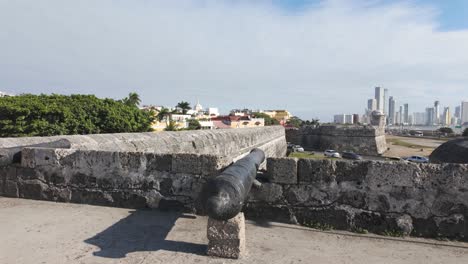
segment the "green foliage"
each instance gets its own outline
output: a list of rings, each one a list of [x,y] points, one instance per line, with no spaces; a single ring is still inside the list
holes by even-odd
[[[137,107],[141,102],[141,100],[138,94],[134,92],[133,92],[129,94],[129,96],[123,99],[122,98],[122,102],[128,106],[132,106]]]
[[[182,112],[182,114],[187,114],[188,110],[192,109],[191,108],[189,103],[184,101],[179,102],[176,106],[176,108],[180,109]]]
[[[252,116],[256,118],[264,118],[265,122],[265,126],[278,125],[280,124],[278,120],[272,118],[268,115],[264,113],[256,112],[251,114],[253,115]]]
[[[159,112],[156,117],[157,120],[161,122],[163,120],[168,116],[171,114],[171,113],[168,108],[164,108],[164,106]]]
[[[439,132],[448,134],[452,134],[455,132],[451,129],[453,128],[446,127],[442,127],[438,129]]]
[[[201,125],[199,121],[195,119],[192,119],[188,120],[188,130],[197,130],[201,129]]]
[[[465,129],[462,134],[462,136],[467,137],[468,137],[468,128],[465,128]]]
[[[164,130],[167,131],[176,131],[178,130],[176,122],[172,120],[170,120],[169,123]]]
[[[53,94],[51,95],[35,95],[26,94],[18,96],[0,98],[0,137],[38,136],[106,133],[137,132],[151,131],[151,124],[153,121],[153,112],[139,110],[137,107],[127,105],[121,102],[110,99],[100,99],[92,95],[73,95],[69,96]]]
[[[299,128],[304,121],[299,118],[299,117],[294,116],[290,118],[286,123],[286,124],[294,126],[294,127]]]
[[[335,228],[331,225],[326,223],[315,222],[311,221],[304,221],[302,224],[307,227],[316,229],[324,231],[329,231],[334,229]]]

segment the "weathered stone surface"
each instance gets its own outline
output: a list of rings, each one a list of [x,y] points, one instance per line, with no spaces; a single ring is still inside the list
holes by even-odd
[[[291,184],[297,184],[297,159],[293,158],[267,158],[267,171],[268,171],[267,175],[269,180],[274,183]]]
[[[451,140],[441,145],[432,152],[429,158],[431,162],[444,163],[459,163],[468,164],[468,137]]]
[[[200,175],[202,171],[202,164],[201,160],[200,155],[194,154],[174,154],[172,160],[172,171],[176,173],[189,173],[193,174]]]
[[[27,180],[19,182],[19,197],[24,198],[32,199],[45,200],[48,198],[47,193],[49,186],[40,180],[34,179],[32,180]]]
[[[298,162],[298,179],[299,183],[307,183],[322,182],[329,183],[335,180],[336,176],[335,175],[336,166],[336,162],[332,160],[324,159],[320,160],[308,159],[300,159]]]
[[[209,256],[213,256],[225,258],[232,258],[236,259],[245,254],[245,219],[243,213],[241,213],[226,221],[222,221],[209,218],[207,228],[207,237],[209,241],[208,246],[207,253]]]
[[[4,186],[3,189],[3,195],[5,195],[7,197],[19,197],[19,191],[17,182],[9,180],[5,180]]]
[[[385,133],[383,127],[354,125],[352,126],[328,125],[323,125],[319,126],[304,126],[297,130],[286,130],[286,138],[288,142],[301,145],[307,149],[314,150],[318,150],[335,149],[339,151],[353,151],[360,154],[370,155],[383,154],[386,150]]]
[[[168,172],[172,170],[172,155],[170,154],[163,154],[147,153],[146,155],[147,163],[146,167],[147,171],[147,174],[150,174],[155,171],[166,171]]]
[[[275,203],[280,204],[281,202],[283,192],[282,189],[281,185],[273,183],[263,183],[260,188],[252,188],[249,194],[249,200],[256,201],[263,201],[269,203]]]

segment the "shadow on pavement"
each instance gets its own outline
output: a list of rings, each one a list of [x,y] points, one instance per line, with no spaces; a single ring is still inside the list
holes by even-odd
[[[165,250],[170,251],[196,254],[199,255],[205,255],[206,251],[206,245],[188,242],[165,240],[178,218],[195,218],[195,216],[187,215],[175,212],[167,212],[152,210],[139,210],[131,212],[129,216],[119,221],[103,231],[84,241],[85,242],[99,247],[101,249],[92,255],[109,258],[123,258],[127,254],[132,252]]]

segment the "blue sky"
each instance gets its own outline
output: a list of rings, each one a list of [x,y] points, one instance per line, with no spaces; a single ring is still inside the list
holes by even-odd
[[[453,107],[468,98],[468,51],[468,0],[414,0],[410,1],[366,0],[293,1],[267,0],[183,0],[177,1],[155,0],[99,0],[64,1],[60,0],[0,0],[0,91],[16,93],[91,93],[101,97],[121,98],[134,91],[140,94],[144,103],[171,106],[182,100],[194,103],[199,99],[204,106],[219,107],[222,111],[242,107],[267,109],[271,108],[288,109],[303,118],[317,118],[329,122],[336,113],[362,113],[369,97],[373,97],[374,86],[386,87],[397,100],[397,104],[410,103],[410,112],[420,112],[437,100],[444,106]]]

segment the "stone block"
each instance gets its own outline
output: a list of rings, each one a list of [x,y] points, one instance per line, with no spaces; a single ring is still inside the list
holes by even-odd
[[[4,195],[7,197],[13,197],[15,198],[19,197],[19,193],[18,186],[17,182],[8,180],[5,181],[4,191]]]
[[[208,240],[209,240],[207,253],[209,256],[213,256],[225,258],[230,258],[237,259],[245,254],[245,219],[243,213],[240,213],[227,221],[217,220],[210,218],[208,219],[207,234]]]
[[[330,183],[335,181],[336,175],[335,177],[336,162],[332,160],[325,159],[321,160],[305,159],[298,159],[298,183],[310,183],[317,182]]]
[[[37,180],[29,180],[21,181],[19,184],[19,195],[21,198],[34,199],[43,200],[47,200],[47,193],[49,186],[41,181],[36,179]]]
[[[166,171],[168,172],[172,170],[172,155],[168,154],[162,154],[148,153],[147,155],[146,153],[147,163],[147,169],[146,173],[148,174],[152,174],[156,171]]]
[[[273,183],[264,183],[258,188],[252,187],[250,192],[249,195],[249,200],[254,201],[260,201],[270,203],[278,202],[282,197],[283,192],[282,187],[281,185]]]
[[[27,168],[34,168],[38,166],[44,166],[48,165],[55,166],[60,165],[60,160],[69,155],[75,152],[77,150],[65,149],[43,148],[24,148],[21,152],[21,166]]]
[[[293,184],[297,183],[297,158],[267,158],[267,175],[269,180],[274,183]]]
[[[176,173],[184,173],[200,175],[202,171],[202,164],[201,160],[200,155],[194,154],[174,154],[172,158],[172,171]]]
[[[214,176],[220,174],[221,171],[228,166],[231,162],[226,158],[218,156],[210,155],[202,155],[200,156],[201,160],[201,174],[207,176]]]

